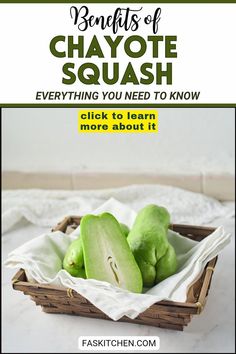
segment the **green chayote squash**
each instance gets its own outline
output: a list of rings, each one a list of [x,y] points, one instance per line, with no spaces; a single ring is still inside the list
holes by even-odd
[[[84,265],[84,259],[83,254],[82,241],[81,236],[73,241],[72,242],[68,248],[63,261],[63,268],[73,276],[76,277],[86,278],[85,270]],[[120,223],[120,228],[126,238],[129,232],[129,229],[127,225]],[[96,235],[93,236],[96,237]]]
[[[81,238],[78,238],[73,241],[72,242],[68,248],[63,261],[63,268],[73,276],[76,277],[86,278],[84,266],[84,259],[83,254],[82,243]]]
[[[151,287],[175,273],[177,268],[177,261],[175,251],[168,241],[167,236],[168,229],[170,222],[170,216],[167,210],[163,207],[151,204],[143,208],[138,214],[127,238],[128,242],[141,271],[143,280],[143,285],[146,287]]]
[[[104,213],[98,216],[92,215],[87,215],[82,218],[80,230],[81,234],[83,250],[85,269],[87,278],[90,278],[102,281],[106,281],[118,287],[137,293],[141,293],[142,289],[142,276],[140,270],[130,249],[126,238],[119,223],[114,216],[109,213]]]

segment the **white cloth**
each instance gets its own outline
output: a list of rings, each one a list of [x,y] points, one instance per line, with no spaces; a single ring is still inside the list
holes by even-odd
[[[234,213],[234,203],[229,203],[226,205],[214,199],[201,194],[188,191],[175,187],[152,184],[150,185],[135,185],[119,188],[99,190],[64,191],[56,190],[52,191],[44,190],[11,190],[2,192],[2,233],[6,232],[19,221],[24,218],[30,222],[39,226],[46,226],[51,227],[55,225],[63,218],[67,215],[83,215],[90,212],[106,201],[110,198],[114,198],[130,207],[135,211],[137,211],[146,205],[152,203],[164,206],[170,211],[172,217],[172,221],[177,223],[198,224],[203,224],[208,223],[219,217],[232,216]]]
[[[79,228],[69,235],[58,232],[44,234],[26,243],[9,254],[8,258],[5,263],[6,266],[13,268],[22,268],[26,270],[29,278],[34,281],[45,284],[50,284],[61,285],[67,288],[72,288],[87,299],[114,320],[118,320],[125,315],[132,319],[156,302],[164,299],[182,302],[186,300],[187,291],[192,282],[200,275],[204,267],[208,261],[216,256],[230,241],[230,234],[226,234],[223,228],[219,227],[217,230],[199,243],[186,238],[173,231],[169,231],[168,237],[170,242],[174,247],[176,251],[178,262],[178,269],[176,274],[166,279],[143,294],[135,294],[119,288],[105,282],[98,281],[91,279],[85,279],[75,278],[69,275],[66,271],[61,269],[63,257],[71,241],[79,235]],[[114,199],[111,199],[94,211],[94,215],[105,211],[111,212],[120,222],[126,223],[131,228],[136,214],[133,210]]]

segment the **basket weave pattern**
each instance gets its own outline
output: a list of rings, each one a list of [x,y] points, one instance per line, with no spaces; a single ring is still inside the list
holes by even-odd
[[[150,307],[133,320],[124,316],[119,321],[148,325],[177,330],[182,330],[190,322],[193,315],[201,313],[205,305],[210,286],[213,273],[217,259],[215,256],[206,266],[200,277],[190,288],[188,292],[187,301],[183,303],[167,301],[161,301],[156,303]],[[36,304],[41,306],[44,312],[51,313],[58,313],[76,315],[111,320],[110,318],[86,299],[73,290],[54,286],[28,282],[24,269],[20,269],[15,275],[12,280],[12,285],[15,290],[23,291],[25,295],[30,295],[30,297]],[[175,231],[186,237],[199,241],[213,232],[215,228],[173,224],[171,228]],[[79,225],[81,217],[72,216],[66,218],[53,229],[55,231],[59,230],[68,234]]]

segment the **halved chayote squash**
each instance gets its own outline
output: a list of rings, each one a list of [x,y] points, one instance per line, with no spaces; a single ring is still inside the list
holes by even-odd
[[[84,261],[82,243],[81,236],[73,241],[72,242],[68,248],[64,257],[63,264],[63,268],[73,276],[76,277],[86,278],[86,276],[84,266]],[[124,224],[120,223],[120,226],[122,231],[126,238],[128,236],[129,230],[128,226]]]
[[[119,223],[114,216],[109,213],[104,213],[98,216],[92,215],[87,215],[82,218],[80,230],[81,233],[85,270],[87,278],[90,278],[102,281],[106,281],[118,287],[137,293],[142,293],[142,276],[140,270],[130,249]]]

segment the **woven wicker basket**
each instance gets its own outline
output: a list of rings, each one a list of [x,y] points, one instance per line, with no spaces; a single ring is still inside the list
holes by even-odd
[[[212,275],[217,261],[217,256],[206,265],[203,272],[199,278],[190,288],[188,292],[187,301],[183,303],[166,301],[161,301],[156,303],[150,307],[133,320],[123,316],[119,321],[148,325],[177,330],[182,330],[190,322],[193,315],[201,313],[205,305],[211,282]],[[71,314],[89,317],[112,320],[92,304],[86,299],[71,289],[65,289],[58,287],[48,285],[29,283],[24,270],[20,269],[15,275],[12,280],[13,289],[23,291],[25,295],[29,295],[36,305],[41,305],[44,312],[51,313],[56,313]],[[199,241],[213,232],[216,228],[208,227],[172,224],[171,228],[182,235],[194,240]],[[76,216],[67,217],[54,228],[54,231],[59,230],[68,234],[79,225],[81,218]]]

